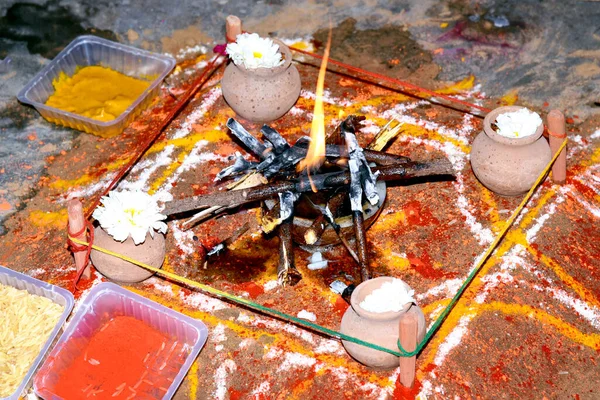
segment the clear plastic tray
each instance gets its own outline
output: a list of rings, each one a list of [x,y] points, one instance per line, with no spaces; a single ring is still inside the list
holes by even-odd
[[[106,282],[94,287],[83,301],[63,334],[39,371],[34,380],[34,389],[37,395],[47,400],[57,400],[62,398],[53,393],[53,388],[62,369],[66,368],[77,354],[81,354],[82,346],[69,345],[70,339],[89,338],[106,322],[117,316],[130,316],[140,320],[168,336],[180,341],[189,352],[185,358],[184,362],[176,376],[169,376],[174,380],[162,398],[170,399],[184,378],[188,370],[207,340],[208,330],[202,322],[184,315],[143,297],[133,293],[115,284]],[[170,370],[166,367],[164,371]]]
[[[142,50],[90,35],[78,37],[65,48],[22,89],[17,96],[20,102],[34,106],[43,117],[49,121],[103,137],[111,137],[119,134],[151,101],[158,92],[160,84],[175,65],[175,60],[171,57]],[[94,120],[77,114],[64,111],[44,105],[48,98],[54,91],[53,82],[62,72],[71,77],[79,66],[101,66],[110,68],[129,76],[145,80],[153,78],[149,87],[119,116],[114,120],[105,122]]]
[[[0,266],[0,283],[7,286],[11,286],[21,290],[26,290],[30,293],[47,298],[64,307],[64,309],[59,320],[46,341],[40,352],[33,362],[21,383],[13,394],[7,397],[0,398],[0,400],[17,400],[21,395],[29,386],[29,381],[51,346],[56,336],[62,328],[74,305],[74,299],[72,294],[68,291],[57,286],[49,284],[12,270]]]

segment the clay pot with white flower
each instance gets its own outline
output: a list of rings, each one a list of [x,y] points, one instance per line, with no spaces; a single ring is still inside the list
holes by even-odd
[[[279,40],[266,38],[262,38],[257,34],[244,33],[237,36],[236,42],[228,44],[226,50],[232,61],[227,67],[221,82],[223,97],[232,109],[241,117],[249,121],[263,123],[275,120],[287,113],[296,102],[299,96],[301,88],[300,76],[296,68],[292,63],[292,56],[288,47]]]
[[[167,230],[167,226],[163,221],[167,217],[160,213],[160,209],[155,199],[143,191],[125,191],[117,192],[113,191],[101,199],[101,205],[94,211],[93,216],[98,223],[94,230],[94,245],[151,266],[157,268],[162,266],[166,251],[164,234]],[[95,268],[102,274],[111,280],[122,283],[131,283],[140,282],[152,276],[153,272],[138,266],[130,262],[97,250],[92,250],[90,257]]]
[[[542,136],[544,128],[541,118],[538,114],[520,106],[507,106],[494,109],[485,117],[483,130],[473,141],[470,156],[471,165],[474,173],[481,183],[489,189],[498,194],[506,196],[514,196],[526,193],[532,186],[551,158],[551,151],[548,143]]]

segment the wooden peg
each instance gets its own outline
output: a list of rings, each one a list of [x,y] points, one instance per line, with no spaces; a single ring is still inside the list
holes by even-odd
[[[549,138],[549,142],[552,153],[554,155],[566,137],[566,127],[564,114],[560,111],[555,109],[550,111],[547,117],[547,122]],[[555,184],[564,184],[566,180],[566,147],[561,153],[555,162],[552,168],[552,179]]]
[[[242,23],[239,17],[233,15],[229,15],[226,19],[226,39],[228,43],[235,42],[238,35],[242,33]]]
[[[414,313],[407,311],[400,316],[399,329],[399,337],[402,348],[407,352],[411,352],[416,349],[417,341],[417,323],[418,325],[417,317]],[[412,387],[414,383],[416,372],[416,356],[408,357],[401,357],[399,358],[400,374],[400,381],[402,385],[408,388]]]
[[[73,238],[85,241],[86,239],[85,218],[81,201],[77,199],[72,199],[67,202],[68,224],[68,232]],[[91,279],[91,272],[86,257],[87,250],[74,250],[73,252],[78,276],[83,269],[83,273],[82,276],[86,279]]]

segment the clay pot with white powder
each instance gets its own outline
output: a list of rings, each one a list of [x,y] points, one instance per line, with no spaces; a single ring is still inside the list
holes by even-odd
[[[390,277],[379,277],[364,282],[357,286],[351,297],[351,305],[342,318],[340,332],[389,349],[398,352],[399,326],[400,317],[404,313],[414,313],[417,317],[417,344],[425,337],[426,322],[424,314],[418,306],[411,302],[401,304],[402,300],[396,296],[399,291],[410,292],[410,287],[404,282],[398,279]],[[354,359],[367,366],[378,369],[389,369],[399,367],[399,357],[386,352],[369,348],[352,342],[342,341],[346,350]]]
[[[540,118],[539,125],[530,130],[530,134],[521,135],[517,132],[513,135],[501,134],[494,126],[498,118],[503,114],[516,112],[525,108],[518,106],[506,106],[497,108],[486,115],[482,132],[480,132],[473,142],[470,155],[471,166],[475,175],[484,186],[498,194],[506,196],[514,196],[526,193],[532,186],[551,158],[551,152],[548,142],[542,136],[544,128]]]

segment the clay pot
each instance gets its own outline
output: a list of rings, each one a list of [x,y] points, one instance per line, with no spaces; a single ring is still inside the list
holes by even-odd
[[[284,64],[274,68],[266,68],[246,69],[243,65],[239,66],[232,62],[226,67],[221,83],[223,97],[232,109],[240,116],[249,121],[265,123],[278,119],[286,113],[295,103],[299,96],[301,88],[300,76],[296,68],[292,63],[292,55],[288,47],[279,40],[273,39],[278,44],[284,58]]]
[[[397,343],[399,338],[399,323],[400,317],[405,311],[417,315],[418,327],[417,344],[421,341],[425,335],[426,323],[424,314],[419,307],[411,303],[406,304],[403,310],[396,312],[391,311],[381,313],[369,312],[360,307],[360,303],[374,290],[380,288],[383,283],[393,281],[393,277],[379,277],[364,282],[357,286],[351,297],[351,305],[342,318],[340,331],[345,334],[388,348],[395,351],[399,351]],[[399,366],[399,357],[382,351],[372,349],[361,345],[346,341],[342,341],[346,350],[354,359],[367,366],[378,369],[391,369]]]
[[[533,135],[516,138],[510,138],[499,135],[491,125],[500,114],[516,111],[524,107],[516,106],[498,107],[486,115],[482,132],[477,135],[472,144],[470,159],[473,172],[482,184],[498,194],[506,196],[514,196],[526,193],[532,186],[551,158],[551,152],[548,142],[542,137],[543,129],[542,123]]]
[[[144,263],[156,268],[161,268],[164,260],[166,251],[165,238],[163,234],[155,232],[154,238],[148,233],[144,242],[136,246],[131,237],[123,242],[119,242],[115,240],[100,227],[96,227],[94,231],[94,244],[101,247],[119,254],[125,255],[133,259]],[[117,258],[113,256],[93,249],[90,255],[91,260],[94,266],[101,274],[114,281],[122,283],[137,283],[149,278],[154,273],[127,261]]]

